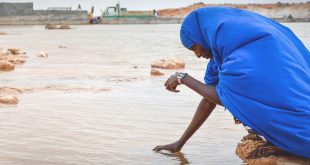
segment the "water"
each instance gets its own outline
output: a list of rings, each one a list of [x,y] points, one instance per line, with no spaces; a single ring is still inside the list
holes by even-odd
[[[162,77],[150,77],[150,62],[166,57],[180,57],[186,61],[186,67],[183,71],[187,72],[202,81],[207,61],[194,58],[193,54],[181,46],[178,35],[179,25],[102,25],[98,26],[74,26],[72,30],[45,30],[43,26],[0,27],[0,31],[11,35],[0,36],[0,48],[6,48],[15,47],[20,48],[27,52],[28,58],[25,64],[16,68],[14,72],[0,72],[0,86],[34,89],[32,92],[27,92],[18,96],[20,101],[17,106],[0,106],[0,164],[189,164],[242,164],[242,162],[234,153],[237,143],[245,133],[243,127],[234,125],[232,115],[222,107],[217,107],[206,122],[184,146],[181,153],[175,154],[156,153],[151,150],[156,146],[173,142],[179,138],[189,123],[201,98],[186,87],[181,86],[181,93],[176,94],[168,92],[164,89],[163,83],[175,70],[163,70],[167,74]],[[292,28],[308,48],[310,44],[309,23],[291,23],[286,25]],[[49,51],[49,58],[43,59],[35,56],[41,51]],[[60,44],[67,48],[59,48]]]

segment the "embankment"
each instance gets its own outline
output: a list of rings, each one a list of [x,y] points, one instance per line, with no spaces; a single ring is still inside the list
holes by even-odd
[[[278,21],[287,22],[310,22],[310,2],[304,3],[283,3],[277,2],[279,3],[271,4],[217,4],[210,4],[198,3],[191,5],[187,7],[171,9],[167,9],[161,10],[158,11],[158,15],[161,17],[174,17],[178,18],[180,17],[184,17],[190,12],[194,10],[202,7],[219,6],[224,6],[237,8],[252,11],[273,19]]]
[[[67,10],[33,10],[33,3],[0,3],[0,25],[46,25],[47,23],[58,24],[64,23],[71,24],[88,24],[87,11]]]

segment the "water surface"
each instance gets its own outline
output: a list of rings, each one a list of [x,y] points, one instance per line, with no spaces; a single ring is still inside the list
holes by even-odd
[[[0,107],[0,164],[188,164],[242,164],[242,162],[234,153],[237,143],[245,133],[244,129],[240,126],[234,125],[231,114],[222,107],[217,107],[206,122],[187,143],[179,154],[161,154],[151,151],[155,146],[176,141],[181,135],[189,123],[201,98],[195,93],[185,87],[181,86],[181,93],[171,93],[166,91],[163,85],[164,81],[177,70],[165,70],[166,75],[161,77],[150,77],[150,62],[167,57],[180,57],[186,61],[186,67],[183,71],[187,72],[202,81],[207,61],[195,58],[194,54],[183,48],[180,42],[178,33],[180,25],[100,25],[98,26],[73,26],[73,30],[45,30],[43,26],[10,26],[0,27],[0,31],[10,34],[0,36],[0,48],[6,48],[15,47],[20,48],[27,52],[28,58],[25,64],[16,68],[14,72],[0,72],[0,86],[37,89],[56,88],[56,90],[39,90],[25,93],[19,96],[20,102],[17,106],[5,107]],[[292,28],[308,48],[310,44],[310,23],[291,23],[286,25]],[[49,58],[43,59],[35,56],[41,51],[49,51]],[[95,90],[104,88],[108,90]],[[59,48],[60,45],[67,48]],[[77,88],[82,90],[71,90]]]

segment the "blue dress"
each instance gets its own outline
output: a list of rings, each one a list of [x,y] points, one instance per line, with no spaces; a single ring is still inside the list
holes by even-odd
[[[260,15],[248,11],[231,8],[221,7],[210,7],[196,10],[189,14],[185,19],[182,25],[180,32],[181,41],[184,46],[190,49],[194,44],[198,44],[207,50],[211,51],[213,55],[208,64],[205,75],[205,84],[216,86],[216,90],[219,97],[224,106],[237,118],[243,123],[248,126],[267,139],[267,141],[280,148],[291,153],[310,158],[310,55],[309,51],[290,29],[280,24]]]

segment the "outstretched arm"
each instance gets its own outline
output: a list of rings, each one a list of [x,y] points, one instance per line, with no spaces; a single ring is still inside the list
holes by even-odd
[[[183,134],[179,140],[173,143],[165,145],[158,146],[153,149],[154,151],[167,150],[171,152],[175,152],[180,151],[183,146],[188,140],[199,128],[205,121],[211,113],[217,104],[222,105],[222,104],[216,92],[216,91],[215,87],[207,85],[204,84],[188,75],[186,75],[182,80],[182,84],[184,84],[199,94],[203,97],[190,124]],[[166,89],[172,92],[178,92],[180,91],[175,89],[179,85],[180,85],[177,79],[177,73],[173,75],[165,82]]]
[[[188,140],[200,127],[206,120],[211,113],[215,107],[216,105],[210,102],[205,99],[202,99],[198,107],[197,108],[196,112],[191,122],[179,140],[173,143],[165,145],[158,146],[153,149],[154,151],[167,150],[171,152],[175,152],[180,151],[183,146]]]

